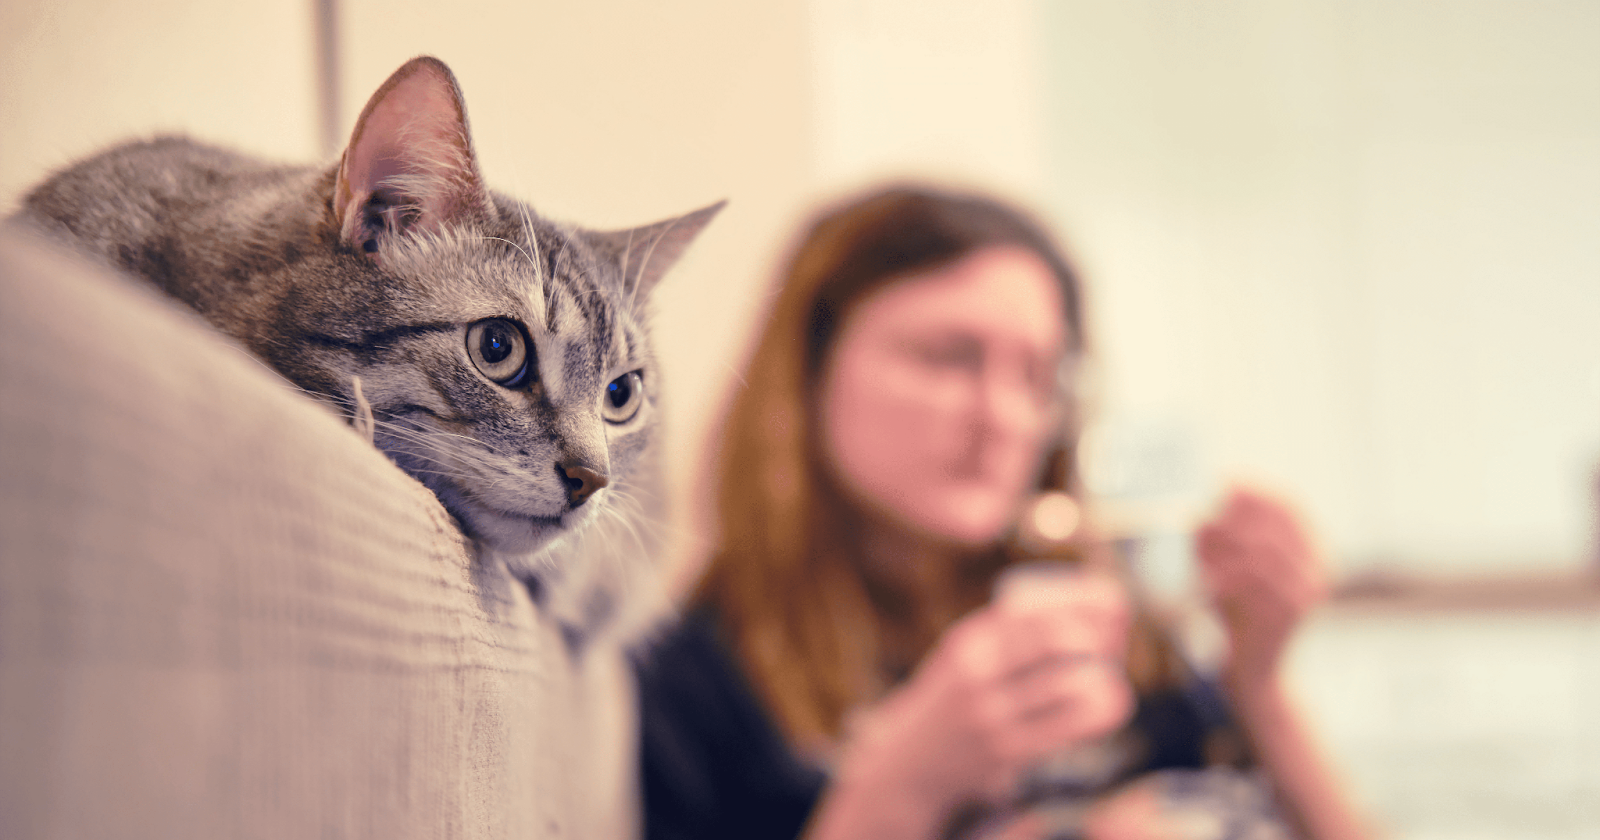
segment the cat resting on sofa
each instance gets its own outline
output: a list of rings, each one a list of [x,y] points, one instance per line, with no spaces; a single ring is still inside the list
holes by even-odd
[[[637,574],[617,564],[648,564],[653,547],[641,538],[656,477],[650,450],[657,422],[657,380],[645,316],[648,293],[722,205],[632,230],[597,232],[551,223],[520,202],[485,188],[473,152],[462,95],[451,71],[436,59],[420,56],[398,69],[369,99],[338,165],[325,169],[278,165],[176,137],[120,145],[59,171],[26,196],[20,218],[185,302],[300,388],[329,402],[364,430],[395,463],[433,491],[488,562],[503,562],[578,635],[604,624],[628,590],[642,587]]]

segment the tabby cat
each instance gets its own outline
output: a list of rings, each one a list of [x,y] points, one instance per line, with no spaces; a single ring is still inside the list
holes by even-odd
[[[472,147],[463,99],[452,72],[438,59],[419,56],[398,69],[367,102],[338,165],[325,169],[276,165],[178,137],[128,143],[67,167],[27,194],[19,217],[178,298],[305,391],[324,399],[365,430],[395,463],[433,491],[486,560],[503,562],[578,633],[602,625],[637,579],[601,561],[648,563],[641,509],[654,491],[651,446],[657,423],[657,379],[644,315],[650,290],[720,208],[719,204],[632,231],[597,232],[551,223],[523,204],[484,187]]]

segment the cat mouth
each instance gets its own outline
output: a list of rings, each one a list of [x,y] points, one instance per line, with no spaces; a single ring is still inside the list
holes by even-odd
[[[502,510],[479,502],[469,502],[454,512],[467,535],[487,547],[503,553],[514,554],[532,553],[548,546],[558,538],[575,531],[587,520],[592,511],[590,506],[568,510],[557,516],[531,515],[526,513]]]
[[[507,510],[488,504],[459,488],[446,484],[435,487],[435,493],[457,522],[466,536],[490,549],[510,554],[531,553],[545,547],[580,522],[584,510],[568,510],[556,515],[543,515]]]
[[[497,550],[519,553],[536,551],[549,543],[566,530],[567,516],[541,516],[503,511],[480,505],[472,505],[462,518],[469,536]]]

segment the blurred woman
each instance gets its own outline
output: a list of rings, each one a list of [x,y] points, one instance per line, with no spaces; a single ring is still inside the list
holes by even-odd
[[[1270,770],[1286,810],[1319,840],[1357,836],[1354,821],[1283,695],[1280,667],[1285,640],[1323,590],[1317,561],[1293,517],[1271,499],[1241,492],[1201,534],[1197,544],[1236,652],[1224,680],[1233,716],[1206,683],[1192,678],[1155,624],[1133,613],[1112,568],[1083,540],[1054,545],[1051,554],[1086,570],[1041,605],[991,597],[1004,570],[1033,555],[1018,540],[1019,520],[1038,494],[1071,491],[1075,423],[1073,377],[1086,347],[1076,276],[1044,230],[1024,214],[991,198],[897,186],[858,197],[822,215],[806,232],[790,261],[779,296],[724,430],[719,482],[721,540],[683,621],[648,651],[639,668],[645,832],[648,838],[922,838],[959,835],[1157,837],[1171,796],[1143,783],[1153,771],[1259,761]],[[1063,756],[1076,763],[1065,775],[1044,772]]]

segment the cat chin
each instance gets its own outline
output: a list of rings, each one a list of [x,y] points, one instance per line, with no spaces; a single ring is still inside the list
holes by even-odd
[[[563,536],[581,527],[593,519],[598,505],[590,504],[554,517],[531,516],[499,511],[468,502],[457,506],[452,512],[462,524],[464,532],[484,548],[503,556],[523,556],[539,554],[552,547]]]

